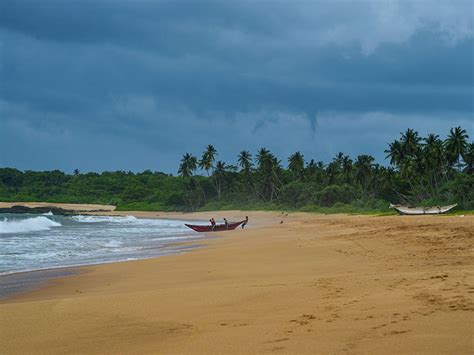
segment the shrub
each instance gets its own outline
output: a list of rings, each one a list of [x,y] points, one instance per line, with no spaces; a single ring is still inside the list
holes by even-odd
[[[353,194],[351,188],[347,185],[331,185],[326,187],[322,190],[316,193],[316,201],[315,201],[317,205],[329,207],[334,205],[337,201],[341,203],[346,204],[350,203],[353,199]]]

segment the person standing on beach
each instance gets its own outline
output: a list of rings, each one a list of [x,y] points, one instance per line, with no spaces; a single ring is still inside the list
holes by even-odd
[[[247,215],[245,218],[245,220],[242,224],[242,229],[244,229],[244,228],[247,224],[249,219]]]

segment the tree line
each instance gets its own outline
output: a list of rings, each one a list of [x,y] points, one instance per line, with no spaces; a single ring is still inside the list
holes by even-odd
[[[326,208],[343,211],[384,210],[389,203],[436,205],[458,202],[462,209],[474,209],[474,180],[473,176],[474,146],[465,129],[457,127],[451,129],[444,140],[434,133],[422,138],[416,130],[409,129],[401,133],[399,138],[388,144],[385,153],[389,166],[377,164],[373,156],[364,154],[353,158],[342,153],[337,154],[330,162],[307,160],[301,152],[291,154],[285,163],[266,148],[261,148],[255,154],[243,149],[237,156],[234,165],[218,159],[219,155],[214,145],[208,145],[199,156],[188,153],[184,154],[179,164],[178,177],[148,170],[140,173],[125,172],[81,173],[77,170],[71,175],[56,170],[43,172],[25,171],[9,168],[0,169],[0,201],[40,201],[82,203],[104,203],[117,205],[121,209],[182,210],[239,208],[253,208],[257,209],[276,208],[311,210]]]

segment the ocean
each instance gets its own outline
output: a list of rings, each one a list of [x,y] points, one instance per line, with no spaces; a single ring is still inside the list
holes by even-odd
[[[48,213],[42,215],[20,214],[0,214],[0,275],[12,274],[21,272],[59,268],[148,258],[168,254],[179,253],[189,247],[173,245],[177,242],[190,241],[202,239],[204,235],[196,233],[184,226],[185,221],[179,220],[147,219],[136,218],[132,216],[121,217],[80,215],[74,216],[56,216]]]

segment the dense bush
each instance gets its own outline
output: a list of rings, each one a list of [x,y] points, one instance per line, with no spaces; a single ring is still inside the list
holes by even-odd
[[[316,204],[321,206],[330,207],[337,203],[347,204],[354,200],[354,195],[353,190],[350,186],[346,185],[329,185],[322,190],[316,193]]]

